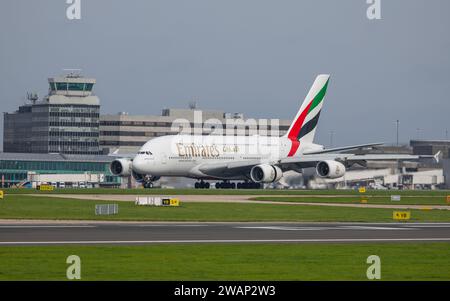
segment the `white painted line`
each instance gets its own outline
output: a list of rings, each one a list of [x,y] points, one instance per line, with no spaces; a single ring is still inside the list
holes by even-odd
[[[140,227],[205,227],[210,225],[194,224],[190,224],[192,225],[186,224],[188,225],[137,225]],[[133,226],[135,225],[131,225],[129,226]]]
[[[335,229],[357,230],[415,230],[418,228],[409,227],[405,228],[401,227],[385,227],[367,226],[342,226],[338,228]],[[415,227],[417,227],[416,225]]]
[[[234,228],[243,229],[255,229],[272,230],[291,231],[314,231],[327,230],[334,229],[336,228],[324,227],[295,227],[277,226],[242,226],[238,227],[234,227]]]
[[[50,225],[14,225],[9,226],[0,226],[0,228],[8,229],[9,228],[13,228],[11,229],[18,228],[94,228],[97,226],[89,225],[75,225],[71,226],[67,225],[68,226]]]
[[[450,225],[404,225],[404,227],[408,227],[425,228],[450,228]]]
[[[233,228],[246,229],[256,229],[271,230],[294,231],[306,231],[329,230],[395,230],[416,230],[416,228],[410,227],[405,228],[399,227],[388,227],[366,226],[347,226],[325,227],[299,227],[277,226],[241,226],[239,227],[235,227]]]
[[[33,241],[4,242],[0,242],[0,245],[29,245],[46,244],[50,245],[67,244],[154,244],[177,243],[271,243],[294,242],[327,242],[331,243],[336,242],[398,242],[421,241],[450,241],[450,238],[400,238],[396,239],[392,238],[385,238],[373,239],[367,238],[369,239],[285,239],[251,240],[253,239],[245,240],[150,240],[128,241],[37,241],[31,242]]]

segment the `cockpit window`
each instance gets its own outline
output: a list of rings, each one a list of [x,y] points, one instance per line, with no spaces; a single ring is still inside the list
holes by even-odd
[[[139,151],[138,154],[150,155],[154,155],[149,151]]]

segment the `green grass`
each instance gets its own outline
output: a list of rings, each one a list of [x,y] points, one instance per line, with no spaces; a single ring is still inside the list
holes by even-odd
[[[410,243],[376,244],[203,244],[199,245],[189,244],[130,246],[52,246],[0,247],[0,280],[66,280],[66,258],[73,254],[81,257],[81,280],[367,280],[366,271],[369,266],[366,262],[368,255],[378,255],[381,260],[381,280],[450,280],[450,243]]]
[[[56,189],[53,191],[38,191],[34,189],[3,189],[6,194],[20,194],[41,193],[46,194],[50,193],[59,194],[149,194],[147,195],[158,194],[185,195],[212,195],[216,194],[233,195],[259,195],[263,194],[272,195],[351,195],[360,196],[359,192],[355,190],[291,190],[269,189],[260,190],[250,189],[178,189],[162,189],[158,188],[150,189],[118,189],[108,188],[78,189],[66,188],[64,189]],[[445,196],[450,195],[450,190],[400,190],[368,190],[365,195],[370,195],[389,196],[392,194],[407,196],[405,195],[426,196]]]
[[[358,208],[288,205],[265,204],[229,203],[184,203],[179,207],[163,207],[137,206],[132,202],[121,202],[86,200],[68,199],[52,197],[20,195],[9,195],[4,199],[0,201],[0,219],[44,219],[67,220],[99,220],[148,221],[318,221],[323,222],[330,221],[363,222],[385,222],[392,221],[392,209]],[[446,222],[450,221],[450,210],[432,210],[428,211],[418,210],[411,210],[412,221],[430,222],[435,221]],[[119,203],[119,214],[110,216],[96,216],[94,212],[95,204],[105,204],[108,203]]]
[[[390,197],[380,196],[367,196],[369,197],[362,196],[344,197],[340,196],[332,197],[296,197],[294,196],[278,197],[255,197],[251,200],[266,201],[284,202],[307,203],[332,203],[355,204],[361,203],[361,200],[367,200],[367,204],[378,204],[401,205],[447,205],[446,197],[442,196],[421,196],[417,197],[407,196],[403,196],[400,201],[391,201]]]

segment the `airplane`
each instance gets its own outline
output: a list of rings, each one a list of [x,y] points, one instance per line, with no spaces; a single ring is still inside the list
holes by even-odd
[[[195,188],[210,188],[210,183],[204,180],[217,180],[216,188],[261,188],[264,183],[273,183],[280,180],[284,172],[291,170],[301,173],[302,169],[314,167],[317,175],[322,178],[338,178],[344,176],[346,169],[355,164],[365,165],[368,160],[416,160],[426,157],[432,157],[437,161],[440,153],[433,156],[398,154],[363,154],[341,153],[342,151],[376,147],[384,143],[372,143],[325,149],[323,145],[315,144],[313,141],[330,78],[329,74],[322,74],[317,76],[295,117],[286,134],[280,137],[265,137],[256,135],[250,136],[188,135],[182,134],[162,136],[150,140],[144,144],[134,158],[118,158],[111,162],[110,167],[112,174],[125,177],[132,176],[146,188],[152,187],[152,183],[162,177],[184,177],[196,179]],[[241,181],[236,184],[232,181]]]

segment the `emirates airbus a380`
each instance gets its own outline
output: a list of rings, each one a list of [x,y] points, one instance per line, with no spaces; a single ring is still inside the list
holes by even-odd
[[[112,174],[120,176],[132,176],[146,187],[151,187],[153,181],[158,180],[161,176],[174,177],[185,177],[198,179],[195,188],[209,188],[210,184],[203,180],[217,180],[216,188],[259,188],[264,183],[271,183],[279,181],[285,171],[291,170],[299,172],[304,168],[315,167],[317,175],[324,178],[338,178],[344,176],[347,168],[356,163],[364,165],[367,160],[416,160],[424,156],[389,154],[371,154],[361,155],[341,153],[342,151],[380,145],[383,143],[374,143],[326,149],[321,145],[313,143],[314,137],[329,81],[330,75],[318,75],[314,82],[292,123],[287,133],[282,137],[203,135],[171,135],[159,137],[148,141],[133,158],[122,158],[114,160],[110,167]],[[237,185],[230,180],[241,181]],[[436,161],[439,154],[435,154]]]

